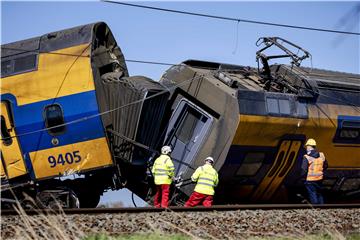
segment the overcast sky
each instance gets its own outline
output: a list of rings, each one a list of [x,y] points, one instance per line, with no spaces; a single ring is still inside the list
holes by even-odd
[[[50,32],[99,21],[103,21],[108,24],[124,54],[127,59],[175,63],[179,63],[187,59],[197,59],[243,65],[256,66],[255,53],[258,49],[255,45],[256,40],[263,36],[278,36],[292,41],[307,50],[313,55],[313,67],[345,72],[360,73],[359,60],[360,52],[359,48],[360,40],[359,36],[318,32],[251,24],[217,20],[135,8],[101,2],[1,2],[1,43],[7,43],[41,35]],[[359,2],[136,2],[145,5],[230,17],[322,28],[359,32],[359,11],[353,10],[359,6]],[[133,75],[144,75],[157,81],[168,67],[153,65],[128,63],[129,73]],[[102,202],[122,200],[126,205],[131,205],[129,191],[121,191],[116,193],[108,193],[102,198]],[[304,66],[310,66],[310,61],[305,61]]]

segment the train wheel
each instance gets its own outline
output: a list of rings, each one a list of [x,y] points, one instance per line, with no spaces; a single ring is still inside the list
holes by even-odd
[[[36,195],[36,202],[39,208],[61,209],[64,208],[78,208],[80,207],[79,200],[75,192],[70,189],[64,189],[44,190],[40,192]]]

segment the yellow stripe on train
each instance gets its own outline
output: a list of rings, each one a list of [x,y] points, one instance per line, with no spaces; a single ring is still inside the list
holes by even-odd
[[[48,53],[41,53],[38,57],[38,70],[11,76],[1,79],[1,94],[10,93],[16,97],[18,105],[22,105],[50,99],[57,97],[65,96],[92,90],[95,89],[92,75],[92,71],[89,57],[90,51],[90,44],[84,44],[59,50]]]
[[[72,144],[52,148],[30,153],[30,157],[33,167],[36,179],[47,178],[56,175],[69,175],[77,172],[109,166],[113,164],[109,149],[107,144],[106,137]]]
[[[274,147],[278,146],[280,140],[278,136],[293,135],[303,135],[308,138],[311,137],[316,139],[320,151],[324,152],[329,163],[329,167],[339,169],[344,167],[359,168],[360,164],[359,158],[360,154],[360,144],[347,145],[334,143],[333,139],[336,133],[338,115],[358,116],[358,112],[352,106],[348,106],[329,104],[320,104],[312,105],[308,105],[309,113],[309,119],[303,119],[282,117],[247,115],[240,115],[240,121],[231,145],[250,146],[259,146]],[[325,116],[324,112],[328,113]]]

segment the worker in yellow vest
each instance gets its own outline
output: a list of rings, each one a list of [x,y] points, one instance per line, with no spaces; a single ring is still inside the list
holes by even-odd
[[[190,179],[194,182],[196,182],[196,185],[194,191],[188,200],[185,204],[185,207],[193,207],[201,204],[206,207],[211,207],[213,203],[213,196],[215,192],[214,188],[218,185],[219,180],[218,179],[218,175],[217,171],[213,167],[214,159],[211,157],[207,157],[203,166],[198,167]]]
[[[170,187],[174,176],[174,172],[175,168],[171,158],[169,155],[172,151],[170,146],[163,146],[161,150],[161,155],[156,159],[152,168],[152,173],[154,177],[154,181],[156,186],[156,193],[154,199],[154,206],[158,208],[161,207],[167,208],[169,199]]]
[[[317,151],[316,146],[316,140],[309,138],[305,145],[306,150],[306,154],[304,156],[302,164],[302,176],[306,177],[305,184],[308,194],[310,203],[313,204],[324,204],[324,200],[322,194],[322,184],[324,173],[328,166],[327,162],[323,153]]]

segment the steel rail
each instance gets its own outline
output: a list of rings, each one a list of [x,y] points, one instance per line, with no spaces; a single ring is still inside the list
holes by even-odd
[[[192,208],[175,206],[167,208],[141,207],[133,208],[135,207],[127,208],[91,208],[69,209],[56,210],[48,209],[39,209],[25,210],[25,213],[29,215],[50,214],[50,215],[59,214],[64,214],[68,215],[75,214],[110,214],[133,213],[144,213],[167,212],[200,212],[223,211],[251,210],[286,210],[309,209],[360,209],[360,203],[358,204],[327,204],[321,205],[299,204],[266,204],[232,205],[216,205],[212,207],[205,207],[201,206]],[[11,215],[18,215],[17,211],[10,209],[5,209],[0,211],[2,216]]]

